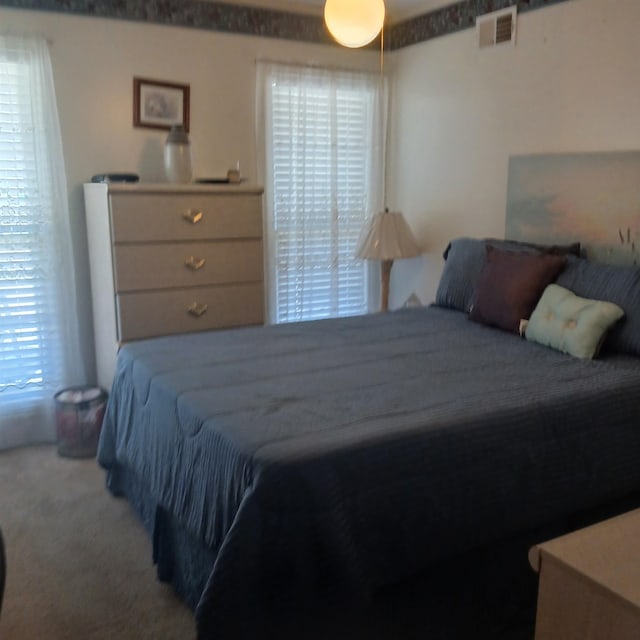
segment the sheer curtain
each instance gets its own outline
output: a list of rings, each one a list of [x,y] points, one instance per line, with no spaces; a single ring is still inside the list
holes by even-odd
[[[259,61],[257,79],[258,178],[265,187],[267,254],[267,277],[269,316],[272,322],[285,322],[366,313],[379,279],[369,276],[372,266],[354,257],[358,239],[368,218],[382,208],[384,188],[384,166],[387,101],[386,85],[379,74]]]
[[[0,35],[0,448],[54,440],[55,430],[53,394],[63,386],[83,382],[85,378],[78,338],[75,289],[64,161],[50,58],[46,41],[42,38]]]

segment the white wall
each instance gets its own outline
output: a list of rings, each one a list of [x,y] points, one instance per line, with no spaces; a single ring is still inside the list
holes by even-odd
[[[190,132],[196,177],[221,176],[239,160],[243,176],[254,179],[256,175],[255,114],[255,62],[257,57],[359,68],[377,69],[378,58],[375,53],[349,50],[337,47],[130,22],[79,17],[46,12],[0,9],[0,28],[3,32],[40,34],[49,39],[65,154],[80,305],[79,313],[86,364],[92,382],[95,369],[90,301],[90,287],[82,186],[94,173],[130,171],[138,173],[145,181],[164,181],[162,154],[166,132],[133,128],[132,85],[135,76],[189,84],[191,97]]]
[[[479,51],[477,47],[475,30],[471,29],[399,50],[389,57],[394,80],[389,171],[389,205],[403,211],[426,252],[425,257],[397,262],[393,267],[391,307],[400,305],[413,290],[427,303],[433,300],[442,267],[441,254],[449,239],[459,236],[504,236],[508,161],[510,155],[541,153],[640,149],[640,0],[574,0],[518,16],[517,45]]]

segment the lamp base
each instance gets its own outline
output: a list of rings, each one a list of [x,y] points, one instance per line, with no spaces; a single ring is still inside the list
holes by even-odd
[[[390,276],[393,264],[393,260],[381,260],[381,311],[388,311]]]

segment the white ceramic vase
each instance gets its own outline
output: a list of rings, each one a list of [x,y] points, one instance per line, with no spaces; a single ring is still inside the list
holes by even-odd
[[[174,125],[171,129],[166,141],[164,151],[164,163],[167,180],[171,183],[189,183],[192,179],[192,159],[191,148],[187,133],[181,125]]]

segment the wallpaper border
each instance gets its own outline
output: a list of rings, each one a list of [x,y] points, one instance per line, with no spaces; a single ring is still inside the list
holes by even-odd
[[[126,20],[160,25],[192,28],[222,32],[328,44],[333,42],[325,28],[322,18],[316,16],[247,6],[234,5],[222,2],[208,2],[201,0],[0,0],[0,6],[25,10],[35,10],[78,15],[90,17]]]
[[[476,16],[517,5],[519,14],[569,1],[568,0],[463,0],[442,8],[390,25],[387,30],[391,50],[399,49],[438,37],[448,35],[469,28],[475,28]]]
[[[175,26],[323,44],[335,44],[328,34],[322,18],[318,16],[199,0],[0,0],[0,7],[53,12],[100,18],[127,20],[169,26]],[[386,42],[390,50],[395,50],[469,28],[474,27],[476,16],[517,4],[520,13],[542,8],[569,1],[568,0],[463,0],[450,5],[391,25],[386,28]]]

